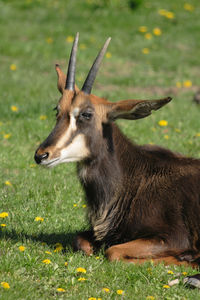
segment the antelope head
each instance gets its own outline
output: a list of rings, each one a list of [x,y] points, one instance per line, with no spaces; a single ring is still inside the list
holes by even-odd
[[[57,64],[56,69],[58,77],[58,88],[62,95],[56,108],[56,125],[50,134],[38,148],[35,153],[35,161],[39,164],[50,167],[66,162],[83,161],[97,156],[101,148],[104,138],[104,132],[103,127],[108,124],[119,118],[132,120],[146,117],[151,114],[151,110],[156,110],[171,101],[170,97],[158,100],[125,100],[114,103],[108,101],[104,99],[91,94],[92,87],[98,71],[100,64],[110,42],[111,38],[108,38],[95,60],[90,70],[81,90],[75,84],[75,78],[76,56],[78,45],[79,34],[77,33],[73,44],[68,66],[67,77]]]

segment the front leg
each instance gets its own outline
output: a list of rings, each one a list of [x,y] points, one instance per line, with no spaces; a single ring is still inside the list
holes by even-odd
[[[94,251],[94,242],[93,231],[85,231],[77,234],[73,242],[73,250],[76,251],[82,251],[88,256],[92,255]]]

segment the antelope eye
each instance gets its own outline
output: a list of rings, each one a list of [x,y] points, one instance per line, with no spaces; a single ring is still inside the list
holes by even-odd
[[[81,117],[83,117],[85,119],[90,120],[92,116],[92,113],[90,112],[83,112],[81,113]]]

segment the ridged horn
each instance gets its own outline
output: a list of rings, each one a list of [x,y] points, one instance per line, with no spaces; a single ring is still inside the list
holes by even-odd
[[[84,93],[89,94],[91,93],[92,87],[96,77],[98,71],[102,60],[105,53],[110,42],[111,38],[109,37],[105,43],[103,47],[96,58],[91,68],[85,81],[83,85],[82,90]]]
[[[75,89],[75,78],[76,60],[76,55],[78,46],[79,34],[80,33],[77,33],[75,38],[74,41],[71,52],[70,57],[69,63],[68,66],[67,76],[66,80],[65,89],[74,91]]]

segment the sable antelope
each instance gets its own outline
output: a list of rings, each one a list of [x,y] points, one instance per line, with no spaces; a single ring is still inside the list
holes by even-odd
[[[80,91],[75,84],[75,66],[79,35],[77,34],[73,44],[66,77],[57,64],[56,68],[58,79],[58,88],[62,95],[56,108],[57,112],[57,119],[55,127],[45,141],[40,145],[35,154],[35,159],[38,164],[49,167],[65,162],[77,162],[77,172],[85,193],[89,212],[90,230],[78,234],[74,242],[74,250],[83,250],[88,256],[104,245],[109,260],[123,260],[129,262],[142,263],[150,259],[156,262],[162,261],[167,264],[189,264],[198,265],[198,261],[200,246],[200,160],[181,156],[161,147],[148,145],[140,146],[133,143],[123,135],[114,121],[120,119],[136,120],[150,115],[152,110],[157,110],[171,101],[170,97],[158,100],[126,100],[113,103],[92,94],[91,90],[101,62],[109,44],[110,37],[106,42],[95,60]]]

